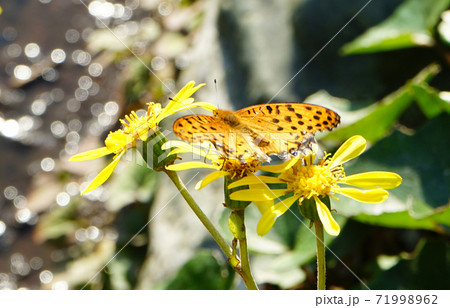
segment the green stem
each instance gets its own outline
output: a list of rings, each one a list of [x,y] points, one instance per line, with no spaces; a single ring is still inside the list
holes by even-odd
[[[323,226],[320,219],[314,221],[315,230],[316,236],[317,258],[317,290],[325,290],[325,279],[326,275],[325,256],[324,234],[323,230]]]
[[[258,290],[258,287],[252,275],[250,267],[249,258],[245,228],[245,224],[242,224],[242,228],[243,238],[238,239],[239,243],[240,257],[241,261],[241,275],[246,285],[248,290]],[[235,211],[241,218],[244,223],[244,214],[245,210],[243,208],[242,210]]]
[[[227,257],[229,259],[232,255],[232,249],[221,235],[217,229],[203,212],[189,193],[186,189],[184,185],[181,181],[177,173],[173,171],[169,170],[163,170],[169,177],[175,185],[180,192],[180,193],[193,211],[203,224],[217,243]]]

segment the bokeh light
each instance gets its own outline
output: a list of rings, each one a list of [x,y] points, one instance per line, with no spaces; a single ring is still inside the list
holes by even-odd
[[[51,54],[51,59],[54,63],[59,64],[64,62],[66,58],[66,54],[64,50],[60,49],[54,49]]]
[[[35,58],[39,56],[40,52],[40,48],[38,44],[34,43],[30,43],[25,46],[24,51],[25,55],[29,58]]]
[[[26,65],[17,65],[14,69],[14,76],[19,80],[23,80],[25,81],[30,79],[32,75],[32,71],[30,67]]]

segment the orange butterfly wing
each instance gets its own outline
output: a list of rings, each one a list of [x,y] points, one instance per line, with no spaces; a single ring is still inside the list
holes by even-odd
[[[213,116],[205,115],[190,115],[178,119],[174,122],[173,129],[175,134],[182,139],[192,143],[211,142],[215,147],[224,152],[227,156],[231,156],[231,151],[227,148],[230,143],[229,136],[230,127],[218,118]]]
[[[203,115],[195,115],[182,117],[175,121],[173,128],[176,135],[189,142],[211,142],[217,149],[222,151],[227,157],[241,159],[246,156],[251,156],[268,161],[270,160],[269,155],[274,154],[285,156],[289,153],[295,155],[300,150],[309,146],[313,142],[315,133],[326,129],[331,130],[339,124],[340,118],[336,113],[322,106],[300,103],[271,103],[271,104],[252,106],[233,112],[222,110],[217,110],[215,116]]]
[[[224,153],[228,157],[234,159],[245,159],[246,157],[253,156],[259,159],[271,160],[254,142],[255,134],[243,124],[239,122],[234,112],[222,110],[217,110],[218,115],[214,116],[204,115],[191,115],[180,118],[176,120],[173,126],[174,133],[179,137],[184,140],[195,143],[210,142],[214,145],[216,149]]]
[[[250,129],[259,134],[257,141],[261,140],[258,145],[267,155],[275,154],[284,156],[289,153],[294,155],[303,148],[308,147],[309,143],[314,142],[314,134],[325,129],[331,130],[339,124],[340,120],[340,116],[330,109],[316,105],[301,103],[269,103],[271,104],[251,106],[237,111],[236,114]]]

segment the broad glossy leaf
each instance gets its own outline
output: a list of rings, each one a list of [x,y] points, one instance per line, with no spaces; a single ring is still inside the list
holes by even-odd
[[[343,141],[355,135],[361,135],[370,142],[375,142],[386,135],[398,120],[405,110],[411,105],[414,100],[414,93],[411,89],[411,86],[428,82],[440,71],[440,66],[433,64],[426,67],[405,85],[395,92],[382,99],[368,115],[361,119],[345,127],[339,128],[333,131],[323,138],[326,140],[338,140]]]
[[[450,4],[450,0],[407,0],[399,6],[389,18],[376,26],[371,28],[351,42],[343,46],[342,51],[345,54],[350,54],[371,53],[383,51],[399,49],[417,46],[432,46],[434,43],[433,32],[433,28],[439,20],[440,15]]]

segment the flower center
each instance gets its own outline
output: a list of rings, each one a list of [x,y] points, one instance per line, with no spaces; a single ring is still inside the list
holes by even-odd
[[[330,196],[334,193],[333,189],[337,187],[337,181],[345,176],[343,168],[340,166],[330,169],[331,161],[328,159],[322,159],[318,165],[303,165],[299,164],[288,170],[280,175],[279,178],[287,183],[287,189],[303,197],[301,199],[308,199],[314,196]]]
[[[148,131],[156,126],[156,118],[161,112],[161,104],[149,103],[147,112],[146,112],[145,116],[139,117],[133,110],[129,115],[125,115],[125,119],[120,119],[121,124],[125,127],[114,132],[110,132],[105,141],[106,148],[112,152],[117,153],[120,151],[126,150],[136,145],[136,140],[140,139],[144,141],[148,138]]]
[[[240,161],[235,159],[229,159],[222,157],[212,162],[215,165],[221,168],[220,171],[225,171],[229,173],[232,179],[236,177],[241,178],[247,175],[251,174],[255,172],[260,168],[261,162],[256,159],[247,160],[245,164]]]
[[[147,132],[156,125],[155,121],[157,116],[161,113],[161,105],[156,103],[149,103],[147,111],[145,116],[139,117],[133,110],[130,115],[126,115],[125,119],[120,119],[120,121],[124,127],[124,133],[131,135],[135,139],[141,138],[141,139],[145,140],[147,136],[146,135]]]

